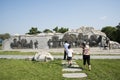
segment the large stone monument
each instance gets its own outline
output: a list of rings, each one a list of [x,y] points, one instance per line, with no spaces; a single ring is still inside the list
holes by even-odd
[[[63,34],[61,33],[41,33],[38,35],[16,35],[12,36],[8,39],[4,40],[2,46],[3,44],[2,48],[5,50],[14,49],[44,49],[55,48],[59,48],[63,47],[64,42],[67,40],[72,47],[79,47],[81,43],[86,42],[87,44],[88,42],[90,46],[99,46],[104,47],[102,46],[107,47],[109,44],[109,40],[105,34],[106,33],[101,32],[100,30],[96,30],[92,27],[81,27],[78,29],[72,29]]]

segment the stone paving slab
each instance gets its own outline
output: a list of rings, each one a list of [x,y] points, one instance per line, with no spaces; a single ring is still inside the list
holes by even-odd
[[[81,78],[86,77],[88,76],[84,73],[65,73],[64,72],[63,77],[68,78]]]
[[[76,67],[76,68],[80,66],[76,64],[71,66],[72,67]]]
[[[68,64],[68,62],[66,61],[62,61],[62,64]],[[77,63],[72,61],[73,66],[74,65],[77,65]]]
[[[70,67],[72,68],[63,68],[62,71],[72,72],[81,71],[83,70],[79,68],[74,68]]]
[[[64,48],[52,48],[50,49],[16,49],[4,50],[0,50],[1,51],[15,51],[28,52],[34,52],[43,51],[54,52],[63,53],[64,52]],[[107,50],[103,50],[103,48],[101,49],[98,47],[91,47],[90,50],[91,54],[120,54],[120,49],[115,49]],[[73,48],[74,52],[77,53],[81,54],[82,50],[82,48]],[[61,58],[63,59],[63,55]]]
[[[120,59],[120,56],[118,55],[98,55],[94,56],[96,55],[91,55],[91,59]],[[82,56],[81,55],[79,56],[80,55],[75,55],[73,58],[76,60],[81,59],[82,61]],[[63,56],[59,55],[54,55],[52,56],[56,59],[63,59]]]
[[[33,57],[35,55],[0,55],[0,58],[13,59],[24,59]],[[108,55],[104,56],[100,56],[102,55],[96,56],[92,56],[91,54],[91,59],[120,59],[120,56],[119,55],[115,56],[110,55],[106,56]],[[63,56],[59,55],[54,55],[52,56],[56,59],[63,59]],[[74,59],[82,59],[82,56],[77,56],[79,55],[75,56],[74,55]]]

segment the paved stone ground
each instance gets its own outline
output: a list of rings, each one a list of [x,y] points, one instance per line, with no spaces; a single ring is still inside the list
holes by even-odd
[[[64,52],[64,48],[56,48],[52,49],[19,49],[5,50],[0,50],[1,51],[15,51],[28,52],[34,52],[43,51],[54,52],[58,52],[63,53]],[[90,49],[90,53],[93,54],[120,54],[120,49],[114,49],[108,50],[104,50],[101,48],[97,47],[93,47],[91,48]],[[82,50],[81,48],[72,48],[76,54],[81,54]]]
[[[28,59],[29,57],[29,59],[33,57],[35,55],[0,55],[0,58],[13,59]],[[101,56],[97,55],[99,56],[91,56],[91,59],[120,59],[120,56],[110,56],[112,55],[105,56]],[[63,59],[63,55],[54,55],[52,56],[56,59]],[[81,55],[77,55],[72,58],[74,59],[82,59],[82,56]]]
[[[91,55],[91,59],[120,59],[120,49],[116,49],[106,50],[101,49],[98,47],[93,47],[90,49]],[[63,53],[64,49],[62,48],[58,48],[56,49],[20,49],[6,50],[0,50],[1,51],[14,51],[29,52],[36,52],[43,51],[54,52],[58,52],[56,54],[60,52],[61,53]],[[0,55],[0,58],[5,58],[12,59],[10,58],[15,59],[24,59],[33,57],[33,55],[29,56],[31,55]],[[73,48],[73,49],[75,53],[76,54],[81,54],[82,50],[81,48]],[[61,55],[54,55],[52,56],[56,59],[63,59],[63,54]],[[82,56],[80,55],[75,55],[73,58],[74,59],[82,59]],[[108,54],[103,56],[104,55],[97,55],[99,54]],[[91,54],[97,54],[96,56]],[[118,55],[113,55],[116,54]]]
[[[63,77],[68,78],[81,78],[86,77],[88,76],[84,73],[65,73],[64,72]]]
[[[120,54],[120,49],[117,49],[105,50],[101,48],[97,47],[94,47],[90,48],[90,53],[93,54]],[[56,49],[50,49],[46,51],[53,52],[59,52],[63,53],[64,49],[63,48],[60,48]],[[76,54],[81,54],[82,50],[81,48],[72,48]]]
[[[68,67],[68,65],[67,61],[63,60],[62,63],[63,67],[62,72],[63,72],[62,76],[66,78],[80,78],[87,77],[86,73],[81,73],[82,69],[78,66],[80,65],[76,65],[78,64],[74,61],[72,61],[72,66],[70,67]]]

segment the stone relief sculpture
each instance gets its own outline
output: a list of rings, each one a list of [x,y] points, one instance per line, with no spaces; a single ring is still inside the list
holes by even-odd
[[[120,47],[118,43],[114,42],[112,42],[108,39],[106,35],[100,31],[96,30],[93,29],[95,28],[89,27],[91,28],[86,27],[82,27],[78,29],[70,30],[67,32],[63,34],[53,33],[55,34],[51,35],[47,34],[34,36],[35,35],[30,36],[32,35],[25,35],[13,36],[9,39],[4,42],[8,44],[6,44],[4,45],[3,43],[4,48],[15,49],[32,49],[36,48],[34,49],[45,48],[63,48],[63,45],[66,40],[68,41],[71,46],[75,48],[80,47],[80,44],[84,42],[89,43],[90,46],[93,47],[98,47],[96,46],[103,47],[105,49],[109,47],[109,49],[113,49],[114,47],[114,46],[118,48]],[[7,47],[8,46],[10,47]]]
[[[13,41],[10,45],[11,48],[14,49],[22,49],[31,48],[32,50],[33,46],[33,42],[34,41],[30,40],[29,44],[26,39],[17,40],[16,38],[14,39],[13,40]]]
[[[49,39],[48,44],[49,48],[58,48],[62,46],[61,44],[62,40],[58,38],[60,37],[56,36],[53,36],[52,39]]]
[[[34,43],[35,49],[38,49],[38,42],[37,39]]]
[[[60,39],[58,38],[60,37],[55,36],[57,37],[53,36],[52,39],[49,39],[48,44],[49,48],[54,48],[63,47],[64,40],[65,42],[67,40],[71,46],[72,47],[79,47],[81,43],[86,42],[87,44],[88,42],[90,46],[93,47],[101,46],[102,47],[106,44],[108,43],[107,39],[106,39],[105,40],[101,38],[106,38],[106,36],[106,35],[101,32],[93,30],[95,29],[93,28],[86,28],[84,27],[80,28],[78,31],[78,28],[75,32],[75,30],[70,30],[74,32],[71,32],[69,31],[62,35],[64,36]],[[59,43],[63,43],[61,44],[59,46]]]

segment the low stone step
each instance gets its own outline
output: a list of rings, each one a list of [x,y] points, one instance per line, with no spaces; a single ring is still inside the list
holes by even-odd
[[[75,64],[75,65],[70,66],[73,67],[77,67],[78,69],[79,65]]]
[[[63,77],[68,78],[83,78],[88,76],[84,73],[65,73],[64,72]]]
[[[62,61],[63,66],[64,64],[68,64],[68,62],[66,61]],[[76,63],[76,62],[72,62],[73,65],[78,63]]]
[[[83,70],[79,68],[75,68],[71,67],[72,68],[63,68],[62,71],[72,72],[81,71]]]

